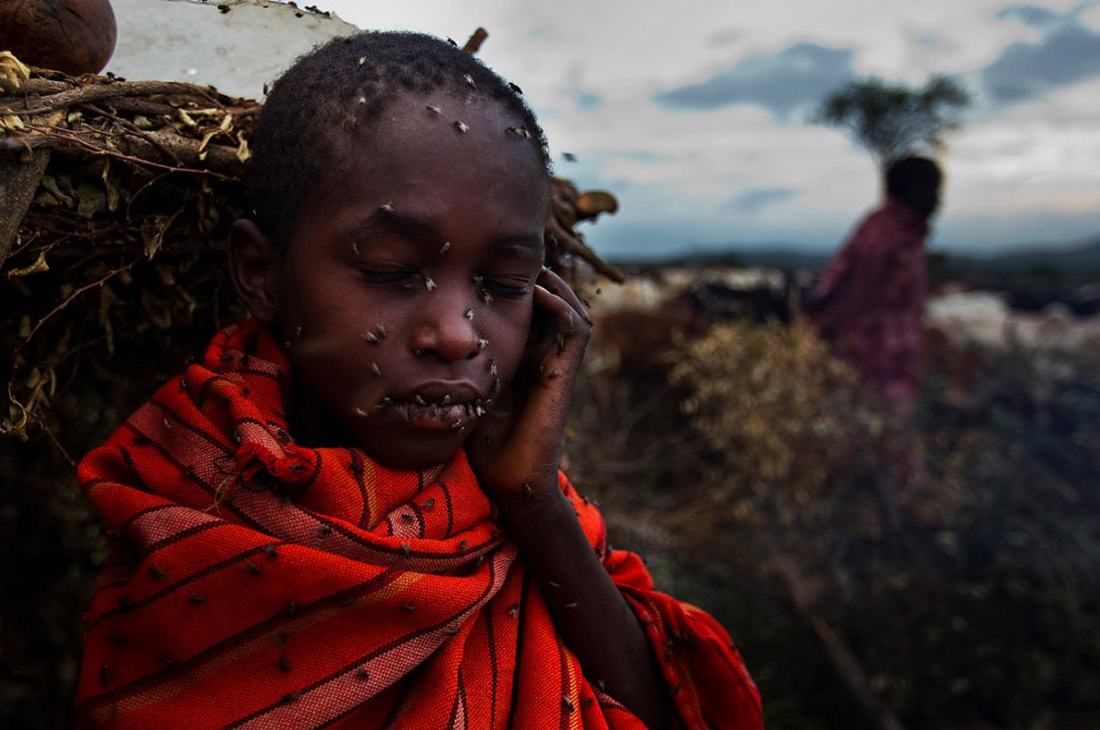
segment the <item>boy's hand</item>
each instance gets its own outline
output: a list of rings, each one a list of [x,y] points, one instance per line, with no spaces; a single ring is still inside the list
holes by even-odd
[[[576,380],[590,336],[591,322],[579,298],[560,276],[544,268],[535,285],[533,322],[525,357],[509,389],[500,395],[467,443],[467,453],[482,486],[494,497],[505,497],[558,487],[557,475],[565,423]]]
[[[467,453],[482,488],[496,501],[502,523],[517,546],[540,589],[562,638],[580,660],[584,673],[638,716],[650,728],[668,727],[667,695],[660,680],[660,672],[641,627],[591,545],[570,502],[560,493],[558,467],[566,417],[592,327],[581,301],[563,279],[545,268],[535,286],[533,322],[524,360],[509,389],[496,402],[467,443]]]

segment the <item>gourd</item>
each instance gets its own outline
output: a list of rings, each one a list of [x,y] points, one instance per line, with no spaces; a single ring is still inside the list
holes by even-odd
[[[105,67],[114,50],[117,36],[116,21],[109,0],[3,0],[0,4],[0,51],[10,51],[25,64],[62,71],[71,75],[99,72]]]

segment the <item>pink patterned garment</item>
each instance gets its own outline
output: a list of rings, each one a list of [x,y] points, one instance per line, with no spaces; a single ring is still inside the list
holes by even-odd
[[[927,289],[924,254],[924,243],[928,228],[926,220],[901,201],[892,198],[864,220],[829,266],[810,299],[810,311],[822,334],[830,341],[837,356],[853,364],[867,383],[876,389],[899,415],[908,415],[918,390],[923,315]]]

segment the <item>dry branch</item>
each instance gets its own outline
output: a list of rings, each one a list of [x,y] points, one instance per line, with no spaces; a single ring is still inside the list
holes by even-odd
[[[792,560],[784,556],[776,556],[772,561],[773,570],[783,581],[797,615],[808,623],[822,644],[833,667],[853,697],[877,730],[905,730],[900,720],[873,690],[867,677],[867,673],[844,637],[829,626],[828,622],[813,610],[813,590]]]
[[[180,82],[142,81],[116,81],[108,78],[96,83],[72,86],[62,91],[52,92],[44,96],[31,96],[31,85],[27,86],[25,95],[20,99],[12,98],[0,99],[0,115],[33,115],[60,109],[67,109],[89,104],[96,104],[125,97],[138,97],[174,96],[191,100],[198,98],[219,108],[225,108],[225,102],[218,99],[220,95],[210,89]]]
[[[20,225],[40,182],[50,155],[49,150],[41,150],[28,155],[29,160],[24,161],[21,156],[11,155],[5,156],[0,151],[0,200],[3,204],[0,208],[0,267],[2,267],[9,254]]]
[[[481,46],[488,36],[488,32],[482,27],[478,27],[471,35],[464,45],[462,50],[468,53],[475,54],[479,51]]]

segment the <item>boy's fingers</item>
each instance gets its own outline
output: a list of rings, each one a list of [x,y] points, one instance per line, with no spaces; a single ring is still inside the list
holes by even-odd
[[[554,272],[544,267],[537,280],[536,287],[540,286],[567,303],[580,317],[583,322],[590,323],[586,309],[580,299],[567,282]]]
[[[563,354],[567,348],[567,342],[580,344],[582,353],[589,334],[589,322],[563,299],[539,285],[535,285],[535,304],[548,314],[550,327],[539,347],[550,353]]]
[[[592,323],[581,300],[568,284],[559,276],[545,267],[540,274],[535,285],[535,304],[552,313],[557,319],[559,345],[558,350],[562,349],[560,341],[561,337],[570,337],[580,332],[587,333]]]
[[[534,287],[534,305],[539,322],[529,348],[529,375],[513,382],[511,390],[514,400],[510,403],[495,404],[475,433],[468,448],[475,463],[492,484],[507,491],[519,489],[524,482],[533,482],[540,475],[555,473],[560,456],[561,438],[574,384],[590,333],[589,320],[580,300],[564,280],[550,271],[542,271]]]

